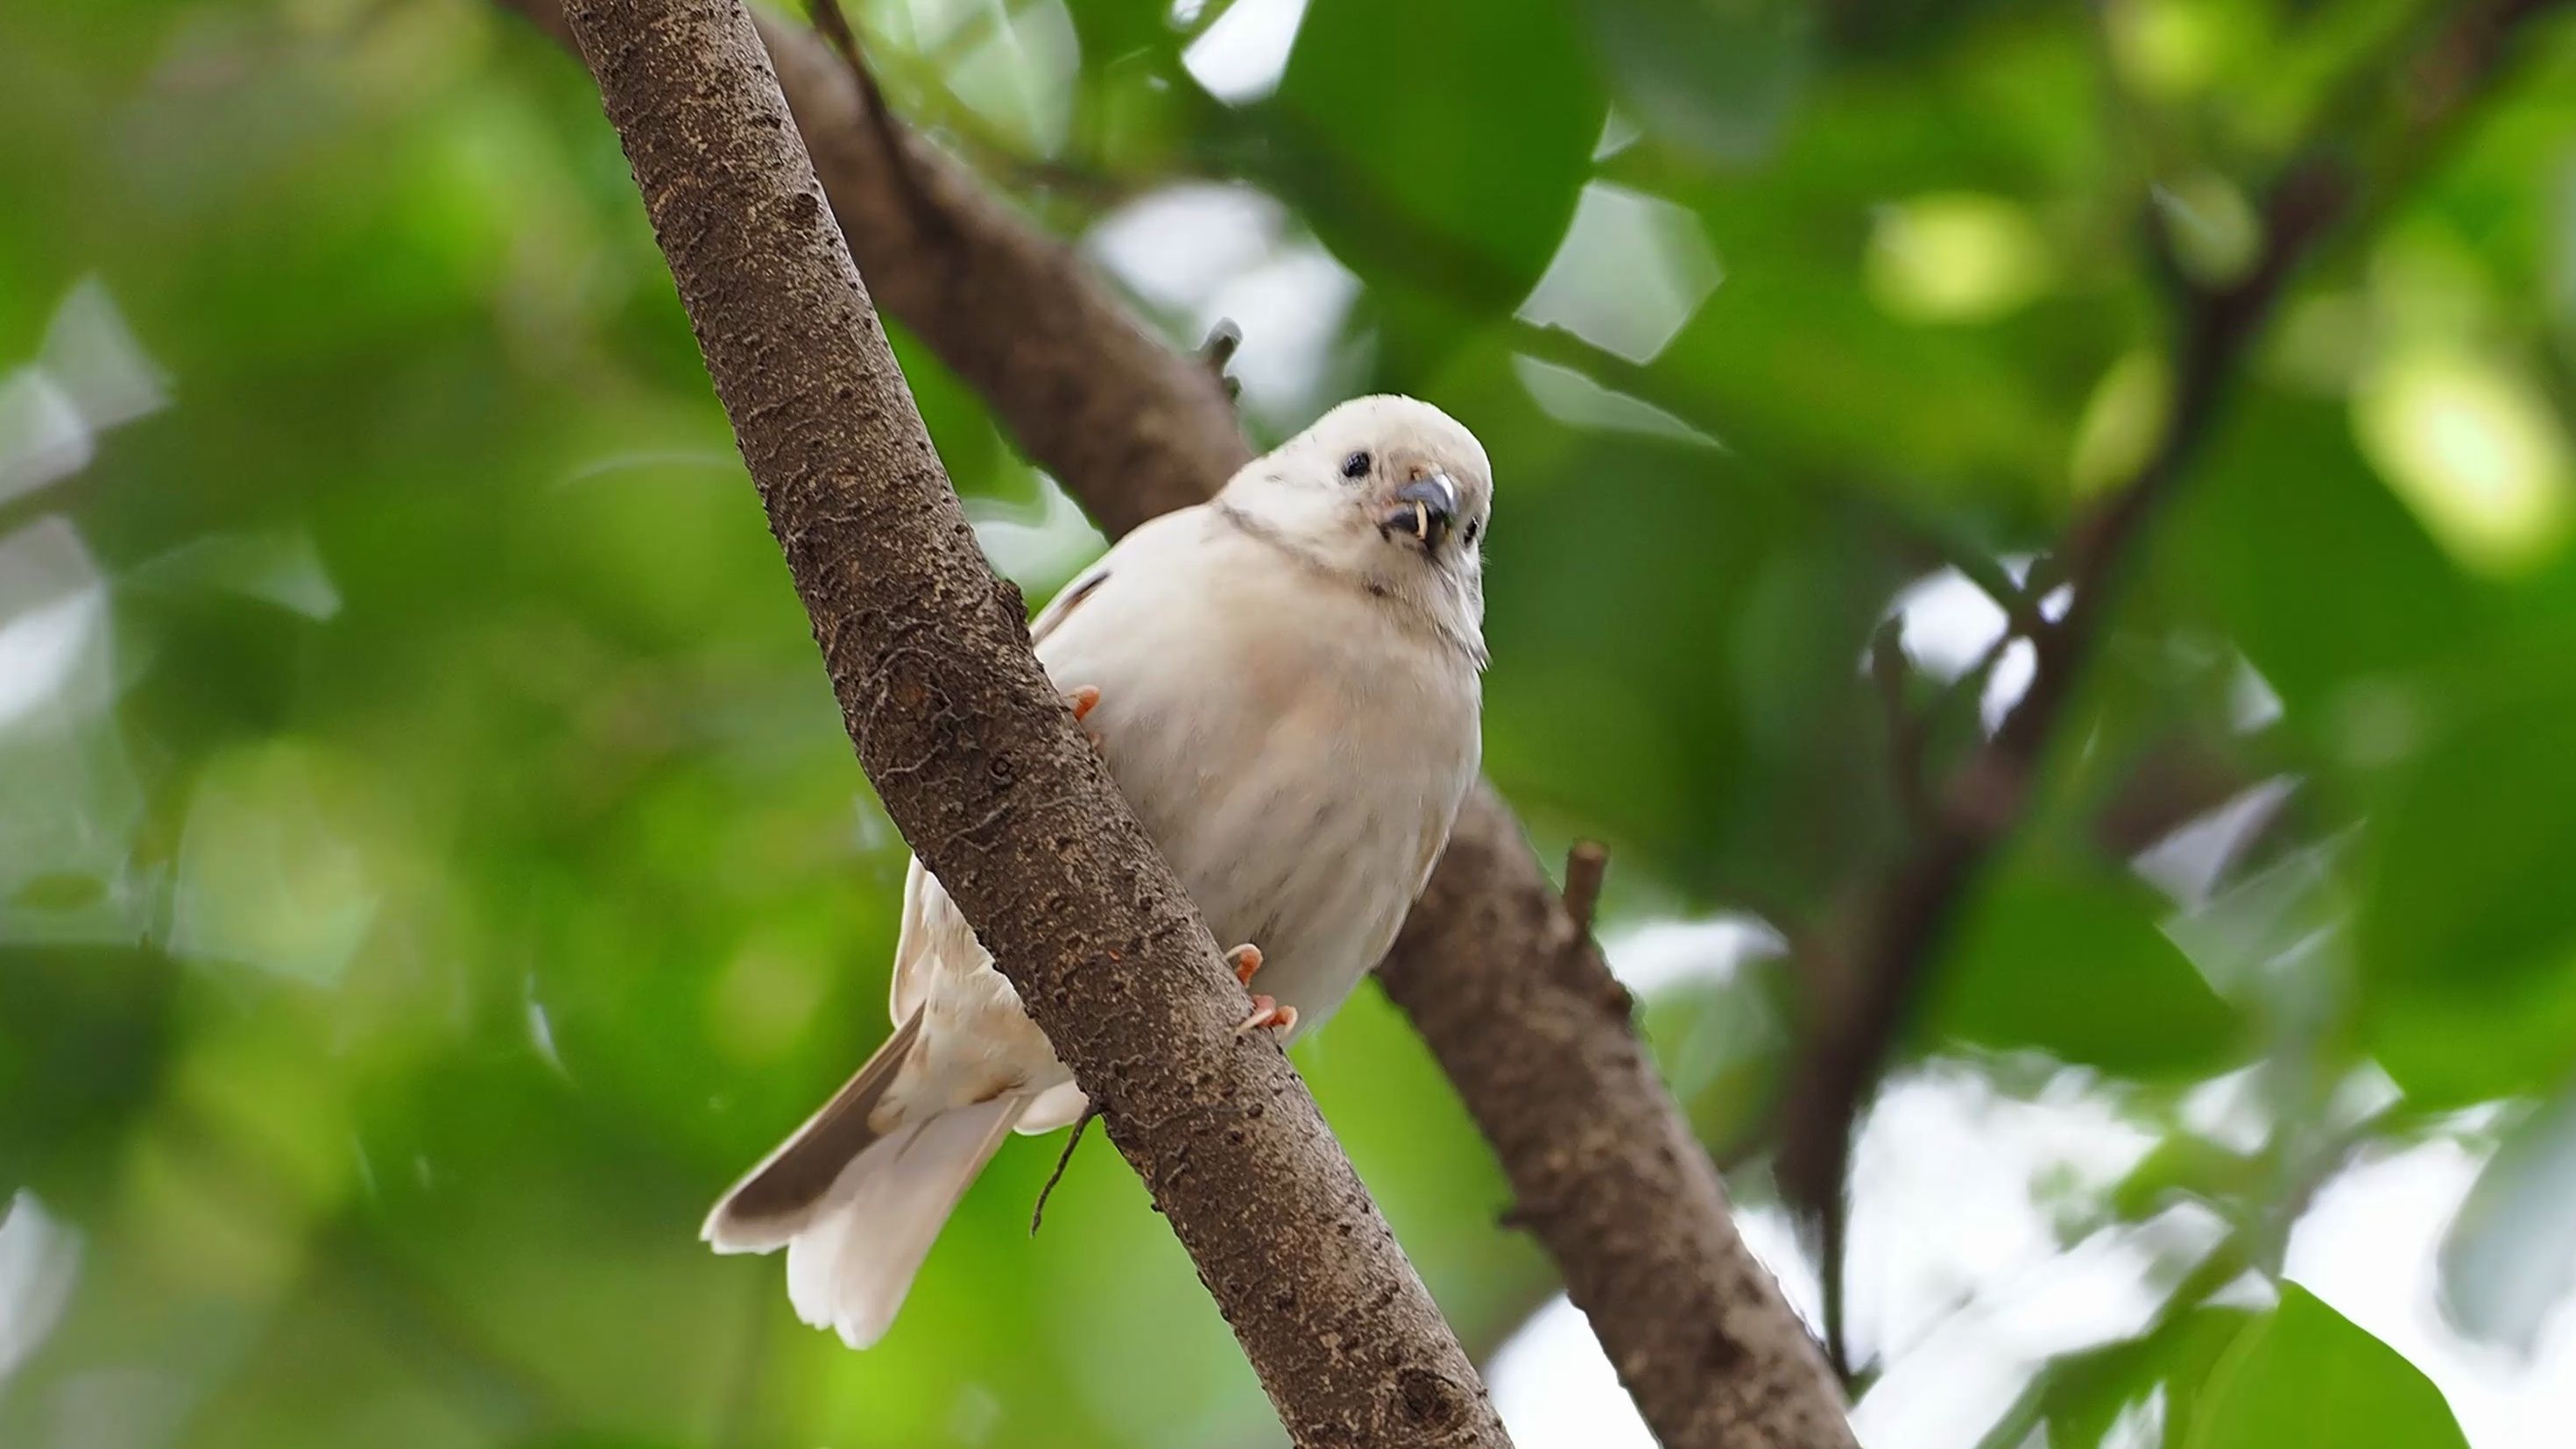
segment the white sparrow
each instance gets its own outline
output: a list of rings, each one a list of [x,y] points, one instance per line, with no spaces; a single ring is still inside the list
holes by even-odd
[[[1442,849],[1480,761],[1481,549],[1492,497],[1488,461],[1476,438],[1438,408],[1404,397],[1351,400],[1234,476],[1215,499],[1142,525],[1061,591],[1031,627],[1037,656],[1101,750],[1112,775],[1220,942],[1245,942],[1230,955],[1242,980],[1261,985],[1243,1025],[1292,1036],[1321,1024],[1386,952]],[[1007,1133],[1061,1129],[1084,1113],[1084,1098],[944,890],[915,859],[908,874],[891,991],[895,1034],[838,1094],[718,1203],[701,1234],[719,1253],[788,1250],[788,1292],[799,1317],[863,1348],[884,1334],[945,1218]]]

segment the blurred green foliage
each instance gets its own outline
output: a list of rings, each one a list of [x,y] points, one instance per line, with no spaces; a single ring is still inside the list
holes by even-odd
[[[1091,1148],[1031,1243],[1021,1225],[1050,1152],[1012,1149],[961,1210],[890,1343],[860,1356],[792,1322],[774,1264],[708,1257],[691,1232],[705,1203],[874,1045],[903,853],[853,763],[808,635],[580,67],[478,0],[91,0],[0,11],[0,1193],[0,1444],[93,1445],[1226,1444],[1273,1434],[1249,1373],[1127,1171]],[[2171,399],[2150,225],[2194,275],[2225,277],[2251,253],[2254,196],[2351,77],[2387,73],[2433,5],[2400,0],[1308,2],[1283,55],[1257,39],[1276,0],[889,3],[853,6],[900,106],[1114,269],[1179,341],[1242,314],[1248,417],[1268,437],[1363,387],[1429,396],[1481,432],[1502,474],[1490,576],[1489,768],[1549,850],[1581,832],[1613,845],[1609,936],[1645,958],[1650,925],[1756,910],[1797,939],[1831,928],[1907,838],[1864,651],[1899,601],[1937,765],[2018,687],[1973,585],[2041,553],[2085,499],[2138,465]],[[2152,1143],[2114,1184],[2048,1199],[2066,1245],[2199,1209],[2218,1243],[2168,1255],[2151,1324],[2038,1365],[1991,1443],[2275,1445],[2346,1413],[2349,1443],[2459,1444],[2438,1390],[2281,1271],[2303,1205],[2355,1154],[2507,1140],[2442,1252],[2456,1330],[2529,1349],[2576,1258],[2553,1208],[2576,1160],[2576,460],[2576,31],[2559,21],[2398,203],[2340,234],[2296,287],[2138,568],[2024,833],[1968,906],[1909,1046],[2032,1100],[2074,1084]],[[1485,1150],[1419,1044],[1373,995],[1299,1054],[1321,1102],[1466,1340],[1490,1350],[1551,1288]],[[1676,1086],[1754,1206],[1792,968],[1687,950],[1645,1019]],[[898,332],[926,418],[1001,561],[1041,595],[1097,547],[966,390]],[[2333,125],[2360,165],[2406,138],[2398,124]]]
[[[2185,1442],[2194,1449],[2251,1449],[2293,1442],[2376,1443],[2436,1446],[2465,1444],[2439,1393],[2420,1372],[2295,1283],[2284,1290],[2278,1306],[2243,1327],[2221,1355],[2194,1409]]]

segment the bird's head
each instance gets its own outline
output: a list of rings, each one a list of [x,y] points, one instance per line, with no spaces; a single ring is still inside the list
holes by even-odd
[[[1336,406],[1305,431],[1238,472],[1218,501],[1233,517],[1373,593],[1421,610],[1438,626],[1471,642],[1481,653],[1481,557],[1493,498],[1490,466],[1482,446],[1466,428],[1434,406],[1401,395],[1361,397]]]

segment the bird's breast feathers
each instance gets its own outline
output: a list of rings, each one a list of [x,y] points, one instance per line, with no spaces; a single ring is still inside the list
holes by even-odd
[[[1040,658],[1059,687],[1096,686],[1102,698],[1085,722],[1097,731],[1113,775],[1223,943],[1250,940],[1266,952],[1262,986],[1317,1023],[1388,947],[1475,774],[1478,754],[1478,675],[1471,661],[1358,588],[1339,589],[1197,509],[1140,529],[1075,586],[1080,600],[1041,627]]]

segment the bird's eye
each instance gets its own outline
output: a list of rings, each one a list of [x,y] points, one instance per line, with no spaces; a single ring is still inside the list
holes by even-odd
[[[1343,463],[1341,469],[1342,475],[1348,479],[1356,480],[1366,477],[1371,470],[1372,462],[1370,455],[1364,451],[1350,455]]]

